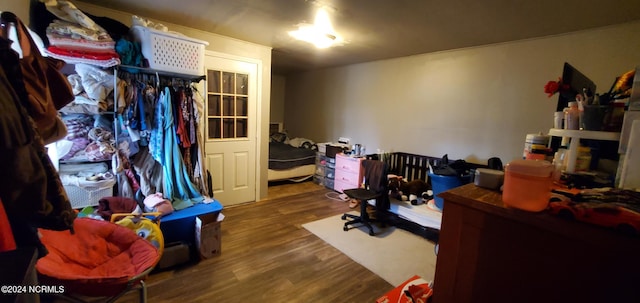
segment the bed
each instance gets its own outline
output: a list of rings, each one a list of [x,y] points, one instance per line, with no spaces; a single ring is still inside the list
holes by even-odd
[[[268,181],[291,180],[289,181],[300,182],[312,177],[315,172],[315,166],[316,152],[313,148],[295,147],[287,143],[279,142],[269,142]]]

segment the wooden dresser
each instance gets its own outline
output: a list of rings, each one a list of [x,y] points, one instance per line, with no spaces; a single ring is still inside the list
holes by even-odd
[[[362,181],[362,176],[361,161],[365,158],[355,157],[350,157],[341,153],[336,154],[335,169],[334,190],[341,192],[345,189],[359,188]]]
[[[444,206],[434,284],[434,303],[483,302],[497,303],[502,302],[517,303],[532,302],[640,302],[640,237],[627,236],[605,228],[584,223],[565,220],[544,212],[533,213],[505,207],[501,200],[501,193],[477,187],[473,184],[468,184],[440,194],[444,199]]]

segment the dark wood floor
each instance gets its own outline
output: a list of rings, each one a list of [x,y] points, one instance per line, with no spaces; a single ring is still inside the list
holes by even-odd
[[[223,212],[226,217],[222,223],[222,252],[220,256],[177,268],[154,273],[147,279],[149,302],[356,302],[372,302],[394,287],[303,228],[302,224],[348,211],[347,203],[330,199],[326,195],[336,193],[309,182],[294,185],[286,184],[269,189],[270,199],[240,206],[225,208]],[[117,302],[136,302],[136,295],[129,293]]]

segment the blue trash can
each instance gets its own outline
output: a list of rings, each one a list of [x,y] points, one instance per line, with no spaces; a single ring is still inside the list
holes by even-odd
[[[443,199],[436,196],[439,194],[453,188],[461,186],[465,184],[470,183],[471,179],[471,175],[461,176],[463,177],[453,176],[440,175],[429,173],[428,175],[431,181],[432,189],[436,206],[441,210],[443,209]]]

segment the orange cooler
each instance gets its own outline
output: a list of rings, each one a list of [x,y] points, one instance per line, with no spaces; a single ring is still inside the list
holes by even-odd
[[[505,166],[505,173],[502,200],[507,206],[524,210],[536,212],[544,210],[548,205],[551,193],[553,165],[550,162],[542,160],[514,160]]]

